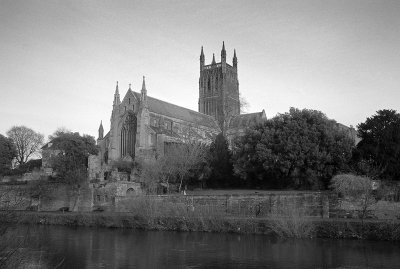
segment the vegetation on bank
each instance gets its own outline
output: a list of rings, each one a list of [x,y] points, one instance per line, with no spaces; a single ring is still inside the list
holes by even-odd
[[[305,221],[306,225],[299,225],[295,230],[291,226],[276,228],[277,223],[274,219],[260,218],[216,218],[212,217],[192,218],[182,216],[178,217],[159,216],[151,218],[131,213],[112,213],[70,212],[66,213],[56,212],[16,212],[19,224],[26,224],[55,225],[78,226],[137,229],[150,230],[181,231],[186,232],[218,232],[260,234],[281,237],[312,238],[353,239],[383,240],[396,241],[400,241],[400,222],[396,221],[385,221],[367,220],[363,223],[359,220],[352,219],[346,220],[318,219],[309,219]],[[5,221],[5,219],[0,211],[1,220]],[[283,232],[284,229],[290,232]]]

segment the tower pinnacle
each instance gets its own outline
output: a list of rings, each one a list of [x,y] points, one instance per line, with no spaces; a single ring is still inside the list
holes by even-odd
[[[143,79],[141,93],[141,101],[143,102],[143,106],[146,107],[147,107],[147,91],[145,83],[145,76],[143,76]]]
[[[216,64],[215,58],[215,54],[213,52],[213,56],[212,63],[213,65]]]
[[[236,50],[234,49],[233,63],[233,67],[236,68],[237,68],[237,61]]]
[[[98,132],[98,139],[103,139],[104,131],[103,124],[102,126],[102,121],[101,121]]]
[[[203,46],[201,47],[200,62],[200,71],[202,71],[204,67],[205,63],[205,58],[203,50]]]
[[[224,42],[223,40],[223,44],[221,52],[221,61],[222,63],[226,62],[226,52]]]
[[[116,89],[115,91],[113,105],[114,107],[120,104],[120,98],[118,85],[118,81],[117,80]]]
[[[143,92],[147,92],[145,82],[145,76],[143,76],[142,88],[141,91]]]

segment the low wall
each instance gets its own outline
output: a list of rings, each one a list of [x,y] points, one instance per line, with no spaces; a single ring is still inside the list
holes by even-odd
[[[302,210],[303,214],[314,217],[329,218],[330,213],[333,205],[337,203],[334,195],[327,192],[271,192],[258,195],[158,195],[148,196],[148,198],[161,205],[171,203],[187,207],[190,210],[199,210],[216,214],[246,217],[266,217],[274,213],[285,211],[293,211]],[[115,210],[118,212],[130,212],[129,204],[139,203],[143,196],[135,196],[133,197],[116,197],[115,204]]]
[[[51,211],[56,211],[63,207],[68,207],[72,209],[75,202],[74,195],[72,192],[71,187],[65,184],[59,183],[48,183],[41,185],[41,192],[35,186],[35,182],[27,182],[26,184],[20,185],[0,185],[0,208],[6,208],[16,210],[28,210]]]

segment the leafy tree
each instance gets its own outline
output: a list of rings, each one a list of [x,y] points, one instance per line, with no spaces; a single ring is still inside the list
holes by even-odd
[[[347,163],[351,156],[351,152],[354,142],[347,132],[334,121],[329,119],[321,112],[313,110],[291,108],[289,113],[281,114],[255,127],[248,130],[244,136],[234,142],[234,171],[252,187],[264,187],[283,188],[287,187],[304,188],[319,188],[326,187],[330,178],[339,171],[346,168]]]
[[[357,146],[354,156],[354,160],[369,164],[369,166],[379,170],[379,173],[374,173],[379,177],[396,180],[400,180],[400,114],[393,110],[379,110],[376,114],[371,117],[367,118],[365,122],[361,123],[357,126],[358,130],[358,135],[361,139]]]
[[[57,174],[60,181],[70,185],[75,192],[76,198],[74,208],[75,208],[79,198],[81,186],[87,180],[87,176],[88,159],[89,155],[93,155],[98,153],[98,149],[95,143],[94,137],[87,135],[82,136],[77,133],[63,133],[52,140],[52,148],[60,151],[60,154],[51,158],[50,161],[52,167]]]
[[[215,141],[210,145],[210,149],[208,153],[207,159],[210,171],[207,180],[207,186],[212,187],[230,187],[234,186],[233,166],[231,158],[231,153],[229,149],[228,143],[222,133],[216,136]]]
[[[40,169],[42,165],[42,159],[31,159],[25,163],[11,170],[8,170],[5,174],[5,175],[18,176],[22,175],[26,173],[31,172],[35,170],[40,170]]]
[[[60,127],[55,131],[54,130],[53,134],[49,135],[48,138],[50,141],[56,138],[65,134],[73,134],[73,132],[65,127]]]
[[[17,161],[20,165],[26,163],[30,157],[34,156],[40,150],[40,146],[43,144],[44,136],[27,127],[23,126],[14,126],[7,132],[7,136],[12,139],[15,145],[17,152]]]
[[[12,160],[17,156],[17,154],[15,146],[12,140],[0,134],[0,175],[4,173],[10,169]]]

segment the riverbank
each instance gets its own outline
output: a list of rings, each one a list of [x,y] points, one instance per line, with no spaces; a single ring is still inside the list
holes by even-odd
[[[0,221],[27,224],[77,226],[136,229],[149,230],[203,232],[216,232],[275,235],[281,237],[313,238],[358,239],[400,241],[400,221],[394,221],[342,219],[329,219],[307,218],[302,219],[282,218],[258,218],[218,217],[214,216],[206,217],[193,217],[189,216],[173,217],[166,217],[162,216],[152,217],[147,217],[131,213],[85,212],[42,212],[14,211],[11,215],[4,212],[0,212]]]

